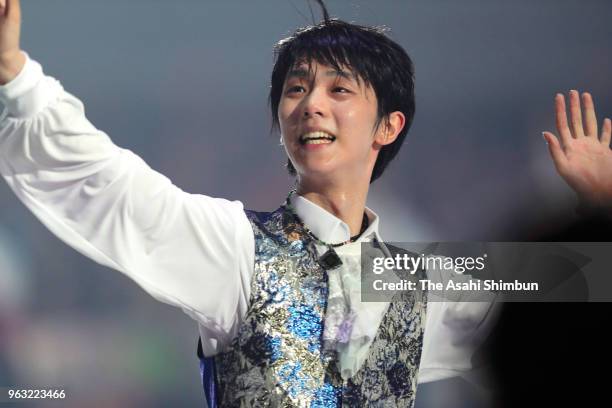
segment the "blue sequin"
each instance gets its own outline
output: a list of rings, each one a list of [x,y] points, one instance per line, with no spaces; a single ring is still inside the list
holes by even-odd
[[[277,303],[281,303],[286,300],[290,299],[292,291],[289,286],[281,282],[279,278],[277,273],[273,271],[268,271],[267,278],[265,284],[268,289],[267,293],[272,300]]]
[[[314,339],[318,342],[322,331],[322,326],[321,317],[310,307],[306,305],[290,306],[288,310],[289,311],[288,328],[289,332],[301,339],[308,340]]]
[[[310,408],[334,408],[338,406],[338,401],[340,394],[340,389],[334,387],[330,384],[325,384],[314,391],[314,398],[310,405]]]
[[[288,250],[288,253],[292,256],[299,256],[302,252],[304,249],[304,245],[303,241],[299,240],[290,243]]]
[[[314,353],[318,353],[320,350],[320,342],[316,342],[312,341],[308,344],[307,348],[309,352]]]
[[[281,345],[281,339],[279,338],[274,338],[270,340],[271,354],[271,361],[274,362],[280,359],[283,355]]]

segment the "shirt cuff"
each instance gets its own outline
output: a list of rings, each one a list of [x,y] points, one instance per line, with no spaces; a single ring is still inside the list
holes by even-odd
[[[15,118],[26,118],[34,115],[44,108],[53,97],[53,93],[49,87],[44,84],[48,81],[43,81],[44,75],[41,65],[37,62],[29,58],[28,54],[24,52],[26,59],[25,65],[16,77],[6,84],[0,87],[0,101],[4,104],[9,116]]]

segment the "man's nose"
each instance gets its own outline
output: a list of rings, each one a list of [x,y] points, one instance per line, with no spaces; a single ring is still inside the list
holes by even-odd
[[[324,118],[326,110],[325,104],[326,105],[325,99],[322,91],[314,89],[310,92],[303,101],[303,109],[302,116],[306,118],[319,116]]]

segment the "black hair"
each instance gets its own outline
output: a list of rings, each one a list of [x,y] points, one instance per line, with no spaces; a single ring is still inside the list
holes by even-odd
[[[279,129],[278,111],[284,83],[289,70],[303,62],[310,63],[314,61],[321,64],[330,66],[338,70],[344,67],[350,68],[363,83],[372,87],[376,95],[378,103],[378,117],[376,127],[394,111],[400,111],[405,115],[406,121],[405,125],[394,142],[381,148],[371,176],[370,183],[380,177],[391,160],[397,155],[413,119],[415,111],[414,84],[414,67],[411,59],[403,48],[387,36],[382,28],[362,26],[336,19],[330,19],[323,5],[324,20],[318,24],[298,29],[293,35],[278,42],[275,48],[275,62],[272,73],[269,100],[271,110],[273,129]],[[296,170],[289,159],[287,167],[291,175],[296,175]]]

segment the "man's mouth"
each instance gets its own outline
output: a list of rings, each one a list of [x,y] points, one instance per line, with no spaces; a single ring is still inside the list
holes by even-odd
[[[333,142],[336,138],[336,137],[326,132],[322,131],[315,131],[302,134],[299,139],[300,144],[304,145],[317,144],[328,144]]]

